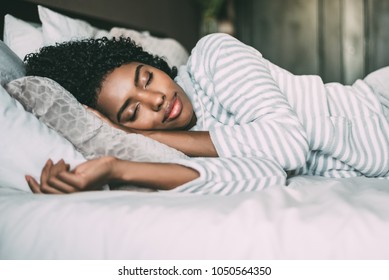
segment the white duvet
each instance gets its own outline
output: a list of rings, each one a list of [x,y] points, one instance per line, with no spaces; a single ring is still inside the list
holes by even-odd
[[[154,193],[143,193],[123,191],[99,192],[88,192],[69,195],[37,195],[0,188],[0,259],[389,259],[389,180],[359,178],[338,180],[309,177],[292,178],[288,187],[274,187],[257,193],[244,193],[227,197],[191,195],[164,192]]]

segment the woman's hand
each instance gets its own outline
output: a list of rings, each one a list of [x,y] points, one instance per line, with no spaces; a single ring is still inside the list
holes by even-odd
[[[103,157],[96,159],[87,161],[81,164],[71,171],[69,169],[69,165],[62,160],[55,164],[50,160],[47,161],[41,173],[40,184],[33,178],[27,175],[26,178],[28,184],[33,193],[58,194],[70,193],[83,191],[100,189],[110,181],[113,168],[113,163],[116,159],[112,157]]]
[[[42,170],[41,177],[40,176],[41,185],[39,185],[37,181],[32,177],[28,175],[25,176],[27,182],[32,192],[37,193],[64,193],[59,190],[51,185],[48,180],[55,180],[56,176],[61,172],[69,171],[70,166],[62,160],[54,164],[50,158],[46,163]]]
[[[137,162],[122,160],[112,157],[105,156],[100,158],[87,161],[77,166],[74,170],[70,170],[68,165],[62,160],[55,164],[50,159],[43,168],[40,180],[40,184],[33,178],[27,175],[26,180],[33,193],[60,194],[100,189],[105,185],[110,183],[121,184],[128,184],[137,186],[163,190],[170,190],[195,179],[201,176],[197,171],[191,168],[177,164],[171,163],[159,163]]]

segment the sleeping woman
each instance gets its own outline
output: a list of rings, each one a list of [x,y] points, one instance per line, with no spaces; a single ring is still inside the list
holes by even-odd
[[[43,169],[39,183],[30,176],[25,176],[30,187],[34,193],[67,193],[95,189],[107,184],[122,183],[151,187],[156,189],[205,194],[228,194],[258,190],[274,185],[285,185],[287,176],[304,174],[340,178],[359,176],[389,178],[389,67],[374,72],[350,86],[334,83],[324,84],[319,76],[296,76],[267,60],[255,49],[226,34],[211,34],[201,39],[192,51],[188,63],[178,69],[169,67],[165,61],[144,51],[129,38],[107,39],[90,39],[68,42],[42,48],[38,53],[28,55],[25,60],[28,75],[45,76],[56,81],[69,91],[82,103],[92,109],[112,125],[130,133],[140,133],[179,150],[192,157],[167,163],[150,163],[126,161],[109,156],[87,161],[71,170],[63,160],[55,164],[49,160]]]

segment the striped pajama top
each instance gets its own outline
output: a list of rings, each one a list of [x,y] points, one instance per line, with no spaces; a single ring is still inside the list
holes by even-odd
[[[180,68],[176,81],[184,90],[192,101],[198,121],[193,130],[208,130],[219,156],[218,158],[195,158],[179,160],[175,162],[195,169],[200,173],[200,177],[177,188],[173,191],[207,194],[229,194],[246,191],[255,191],[274,185],[285,185],[287,174],[303,174],[333,177],[345,177],[360,176],[389,178],[389,124],[383,113],[383,108],[376,95],[366,83],[361,80],[356,81],[352,86],[346,86],[336,83],[324,84],[319,76],[297,76],[269,62],[255,49],[226,34],[211,34],[201,39],[193,50],[187,64]]]

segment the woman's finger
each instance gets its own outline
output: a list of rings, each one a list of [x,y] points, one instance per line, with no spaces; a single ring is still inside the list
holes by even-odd
[[[52,187],[48,184],[47,183],[43,184],[39,184],[34,178],[28,175],[25,176],[25,177],[28,184],[32,192],[36,194],[61,194],[65,193],[63,192],[62,191]]]
[[[49,159],[46,163],[43,169],[42,168],[40,187],[40,191],[41,193],[50,194],[61,194],[65,193],[61,188],[57,188],[56,185],[52,185],[50,182],[56,177],[59,172],[63,171],[68,169],[68,165],[61,159],[55,165],[51,159]],[[36,189],[36,184],[35,187]]]
[[[49,178],[48,185],[52,188],[57,190],[63,193],[72,193],[80,191],[79,188],[78,188],[71,184],[68,184],[66,181],[62,180],[60,175],[63,173],[68,173],[67,171],[59,173],[56,177]]]
[[[33,193],[42,193],[40,189],[40,185],[32,176],[26,175],[25,178],[30,188]]]
[[[50,175],[50,171],[53,165],[53,163],[51,159],[49,159],[44,166],[42,170],[41,176],[40,179],[41,186],[47,183],[47,181]]]
[[[41,192],[45,194],[65,194],[65,192],[63,192],[57,189],[52,187],[49,185],[43,185],[45,186],[41,186]]]
[[[66,162],[62,159],[57,162],[57,163],[52,165],[52,167],[50,171],[50,175],[54,175],[54,176],[59,173],[63,171],[69,171],[70,167],[70,165],[65,163]]]

